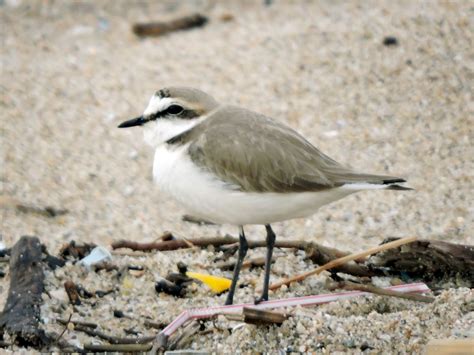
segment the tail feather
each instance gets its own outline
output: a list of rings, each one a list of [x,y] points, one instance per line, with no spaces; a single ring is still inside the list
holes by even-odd
[[[403,186],[396,184],[389,184],[386,188],[386,190],[395,190],[402,191],[415,190],[412,188]]]

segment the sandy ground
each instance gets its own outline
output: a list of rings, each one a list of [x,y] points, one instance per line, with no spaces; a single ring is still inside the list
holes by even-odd
[[[140,129],[118,130],[117,124],[142,112],[151,94],[162,87],[179,84],[203,89],[223,102],[241,105],[266,114],[293,126],[329,156],[363,171],[398,175],[407,178],[416,192],[362,192],[325,207],[311,218],[284,222],[273,226],[279,238],[307,239],[354,252],[377,244],[387,237],[415,236],[442,239],[457,243],[474,244],[474,208],[472,203],[474,187],[473,6],[469,1],[407,1],[275,3],[267,8],[262,4],[204,1],[176,2],[76,1],[1,1],[1,190],[2,195],[0,239],[9,247],[22,235],[37,235],[53,254],[63,243],[73,240],[108,245],[117,238],[151,242],[167,230],[186,238],[237,232],[234,226],[200,226],[180,221],[185,211],[157,190],[151,180],[152,151],[143,144]],[[243,351],[288,350],[302,351],[320,349],[358,352],[365,341],[377,351],[419,352],[430,338],[472,336],[473,315],[465,305],[473,300],[470,289],[455,289],[444,292],[435,305],[415,305],[409,302],[373,298],[322,307],[310,318],[292,318],[281,327],[255,333],[253,326],[246,326],[229,336],[216,331],[189,346],[221,352],[241,347]],[[172,269],[179,257],[195,268],[211,264],[215,254],[208,250],[164,253],[136,260],[117,258],[119,263],[144,263],[153,271],[115,300],[137,319],[148,311],[144,303],[159,311],[152,318],[169,321],[186,307],[223,303],[224,296],[212,297],[205,289],[197,288],[190,299],[180,300],[155,296],[152,282]],[[153,39],[138,39],[130,30],[132,22],[171,18],[191,11],[201,11],[212,19],[206,27]],[[281,250],[272,279],[312,268],[302,256]],[[107,282],[69,265],[62,272],[48,274],[48,292],[59,292],[67,273],[84,284]],[[70,210],[65,216],[51,218],[21,212],[12,207],[11,199],[41,206],[49,205]],[[320,292],[324,278],[316,278],[272,297]],[[67,314],[67,301],[58,296],[56,300],[46,299],[46,312]],[[380,326],[389,320],[419,328],[410,342],[399,324],[391,331]],[[101,324],[107,330],[119,332],[123,321],[109,322],[110,311]],[[259,282],[262,271],[243,272],[242,280]],[[237,300],[248,301],[253,297],[253,289],[238,289]],[[4,304],[9,278],[0,279],[0,307]],[[263,227],[247,227],[248,238],[264,237]],[[384,36],[397,36],[398,46],[383,46]],[[96,309],[103,314],[113,305],[104,298]],[[70,331],[65,337],[80,344],[82,336]],[[341,341],[355,328],[354,343]],[[388,312],[378,312],[379,302],[389,303]],[[232,14],[235,20],[227,22],[220,20],[223,14]],[[428,314],[428,319],[418,326],[417,319]]]

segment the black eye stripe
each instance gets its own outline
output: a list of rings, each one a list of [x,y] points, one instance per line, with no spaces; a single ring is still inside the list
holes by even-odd
[[[170,114],[175,115],[179,114],[180,113],[184,111],[183,107],[179,105],[173,104],[174,105],[170,105],[165,111]]]
[[[191,109],[185,109],[179,105],[171,105],[166,109],[162,111],[149,115],[147,121],[155,120],[160,118],[167,119],[177,118],[184,119],[192,119],[198,117],[199,113]]]

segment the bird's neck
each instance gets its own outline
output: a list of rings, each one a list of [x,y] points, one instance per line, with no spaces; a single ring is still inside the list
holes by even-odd
[[[157,147],[191,129],[198,124],[202,122],[205,118],[203,117],[190,120],[174,119],[169,119],[157,120],[154,122],[149,122],[144,128],[144,138],[145,142],[153,148],[156,149]]]

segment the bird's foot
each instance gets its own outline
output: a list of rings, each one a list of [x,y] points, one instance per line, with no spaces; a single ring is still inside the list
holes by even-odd
[[[268,295],[263,295],[255,299],[254,304],[257,305],[261,303],[261,302],[268,301]]]

